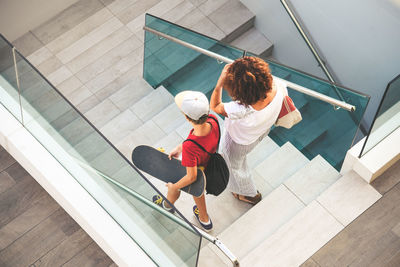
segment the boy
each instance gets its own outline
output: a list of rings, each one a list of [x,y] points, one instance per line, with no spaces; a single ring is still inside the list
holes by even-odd
[[[175,102],[188,121],[193,127],[189,134],[187,139],[195,140],[209,152],[212,153],[216,152],[219,136],[218,124],[211,117],[217,118],[213,115],[209,115],[209,104],[208,100],[204,94],[200,92],[190,91],[184,91],[176,95]],[[167,182],[168,191],[167,198],[173,205],[180,195],[180,188],[184,187],[194,182],[197,177],[197,168],[200,166],[206,167],[210,156],[196,145],[192,142],[188,141],[179,145],[169,154],[169,158],[178,157],[182,152],[182,165],[186,167],[187,174],[174,184]],[[209,231],[212,229],[213,225],[206,208],[205,196],[204,194],[200,197],[193,197],[196,204],[193,208],[194,215],[204,230]],[[161,206],[165,209],[172,212],[173,210],[167,202],[163,200],[161,196],[157,195],[153,197],[153,202]]]

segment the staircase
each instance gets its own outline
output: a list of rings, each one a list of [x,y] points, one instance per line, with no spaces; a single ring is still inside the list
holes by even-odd
[[[227,190],[219,196],[206,196],[208,211],[214,223],[212,235],[217,236],[238,258],[242,266],[298,266],[381,196],[353,172],[341,175],[320,156],[310,160],[290,143],[283,142],[278,144],[267,136],[249,155],[249,161],[257,187],[263,196],[263,200],[255,206],[236,200]],[[144,144],[164,148],[168,152],[185,139],[190,129],[190,125],[176,106],[170,93],[162,85],[155,90],[142,79],[140,71],[123,60],[128,55],[118,53],[113,62],[94,70],[90,67],[102,62],[91,58],[92,65],[79,71],[67,72],[78,78],[84,85],[72,93],[64,90],[66,97],[72,101],[88,87],[99,99],[97,104],[82,112],[130,161],[131,151],[136,145]],[[146,11],[150,13],[226,42],[259,55],[268,56],[271,52],[272,44],[253,27],[254,15],[238,1],[215,0],[201,1],[164,0]],[[101,171],[150,199],[154,191],[128,166],[122,164],[118,155],[103,143],[93,131],[85,131],[84,122],[55,96],[55,92],[43,91],[40,77],[33,76],[26,81],[33,81],[23,93],[30,101],[35,101],[38,111],[43,112],[51,126],[48,131],[58,130],[63,136],[59,141],[81,160],[101,167]],[[158,213],[104,180],[101,176],[90,171],[82,175],[95,183],[99,193],[112,200],[128,222],[136,222],[137,226],[144,227],[151,240],[160,246],[156,249],[183,251],[184,257],[173,259],[173,264],[178,265],[195,261],[196,239]],[[226,257],[213,245],[203,240],[198,266],[217,266],[230,265]],[[193,223],[198,224],[192,213],[193,198],[183,193],[175,206]],[[178,81],[185,89],[210,91],[202,82],[211,74],[220,75],[211,69],[198,79],[199,83]],[[139,16],[128,23],[123,22],[139,39],[143,38],[142,29],[144,16]],[[324,134],[299,131],[297,135],[311,138],[301,140],[303,147],[313,146],[312,140]],[[308,111],[308,99],[301,95],[294,100],[303,113]],[[146,176],[161,192],[166,193],[165,184],[152,177]],[[111,0],[108,8],[117,14],[114,5]],[[56,85],[62,83],[54,78],[50,80]],[[102,87],[103,77],[109,87]],[[53,76],[51,72],[47,77],[59,77],[63,73]],[[34,53],[32,60],[41,53]],[[127,224],[127,229],[136,232]]]
[[[342,175],[319,155],[310,161],[289,142],[280,147],[267,136],[249,155],[249,161],[257,187],[264,197],[255,207],[237,200],[226,190],[218,197],[206,195],[207,207],[214,224],[214,228],[211,234],[218,237],[238,258],[241,266],[292,266],[298,266],[306,260],[367,208],[375,202],[380,196],[373,188],[363,182],[361,177],[352,172]],[[148,100],[158,96],[164,96],[163,104],[152,108],[152,117],[147,117],[146,123],[116,145],[129,159],[132,147],[142,144],[165,148],[167,152],[185,139],[190,129],[190,125],[184,118],[165,88],[159,87],[131,106],[130,110],[139,110]],[[199,260],[199,266],[232,266],[229,261],[214,244],[203,242]],[[190,195],[183,193],[175,206],[194,224],[199,226],[192,212],[193,200]],[[166,194],[165,184],[147,174],[146,176],[161,192]],[[346,203],[335,203],[332,198],[344,197]],[[342,219],[339,215],[344,212],[351,219]],[[361,187],[349,186],[349,184],[363,185]],[[364,199],[360,203],[353,199]],[[349,205],[341,208],[340,205]]]

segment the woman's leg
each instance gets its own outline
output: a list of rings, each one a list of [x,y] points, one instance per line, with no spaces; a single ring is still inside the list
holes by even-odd
[[[199,215],[200,221],[204,222],[202,223],[207,223],[209,220],[208,214],[207,212],[205,198],[205,194],[204,194],[200,197],[194,197],[193,195],[193,198],[196,204],[198,209],[199,209]]]
[[[232,192],[245,196],[253,197],[258,194],[256,187],[252,178],[251,171],[247,163],[247,154],[251,152],[263,138],[265,134],[256,141],[249,145],[244,145],[236,144],[231,138],[227,132],[225,132],[223,140],[222,153],[227,163],[230,170],[230,176],[228,185],[228,189]]]

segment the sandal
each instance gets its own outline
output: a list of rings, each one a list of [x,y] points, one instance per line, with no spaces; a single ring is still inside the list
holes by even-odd
[[[260,192],[258,190],[256,196],[252,197],[242,195],[235,193],[232,192],[232,195],[237,199],[241,201],[249,203],[253,205],[254,205],[261,201],[262,197]]]

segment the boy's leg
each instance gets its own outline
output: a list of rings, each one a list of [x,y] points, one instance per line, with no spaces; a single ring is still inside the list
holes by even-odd
[[[180,195],[180,190],[170,190],[169,188],[167,195],[167,198],[173,205],[179,197]],[[166,202],[164,202],[165,207],[167,208],[171,208],[169,204]]]
[[[202,222],[207,223],[209,220],[208,214],[207,212],[205,198],[205,194],[204,194],[200,197],[194,197],[193,195],[193,198],[196,204],[198,209],[199,209],[199,217]]]

